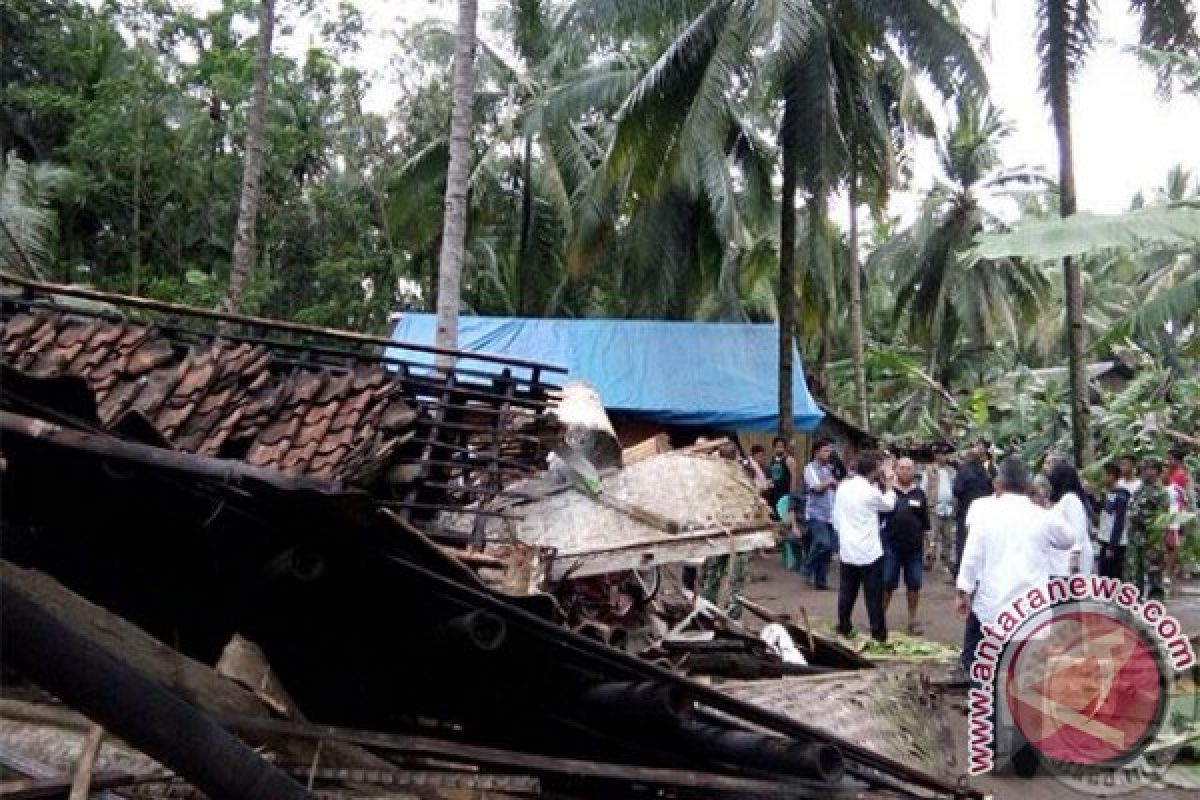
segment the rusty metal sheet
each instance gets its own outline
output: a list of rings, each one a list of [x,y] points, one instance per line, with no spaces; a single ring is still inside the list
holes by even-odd
[[[954,741],[943,714],[932,713],[938,700],[921,671],[907,667],[881,667],[877,669],[847,671],[828,674],[757,681],[727,682],[719,687],[720,691],[734,698],[813,726],[840,737],[858,742],[876,753],[916,767],[934,776],[949,777],[943,749]]]

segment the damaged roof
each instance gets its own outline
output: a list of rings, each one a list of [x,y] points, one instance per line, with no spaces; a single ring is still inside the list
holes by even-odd
[[[230,461],[338,490],[364,490],[406,519],[426,520],[440,510],[493,499],[514,476],[523,476],[542,461],[559,428],[547,411],[554,386],[543,379],[563,369],[539,362],[407,343],[369,334],[209,310],[73,286],[42,283],[0,272],[0,407],[76,428],[103,431],[190,456]],[[433,352],[450,363],[431,365],[420,358]]]
[[[0,352],[5,363],[32,378],[74,377],[84,381],[95,396],[99,420],[109,429],[123,429],[138,415],[175,449],[203,455],[238,458],[252,464],[317,479],[357,482],[372,474],[394,450],[398,435],[411,427],[418,414],[403,397],[401,382],[381,365],[361,363],[343,370],[302,368],[283,364],[267,347],[218,339],[181,347],[150,326],[132,322],[81,317],[65,311],[37,311],[17,314],[0,322]]]

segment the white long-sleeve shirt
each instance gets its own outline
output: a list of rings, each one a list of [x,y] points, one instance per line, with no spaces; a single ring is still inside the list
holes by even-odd
[[[856,475],[843,482],[838,488],[834,501],[832,521],[839,538],[839,559],[842,563],[861,566],[873,563],[883,555],[880,533],[879,514],[893,510],[896,502],[895,493],[890,490],[884,492],[861,476]]]
[[[1090,574],[1094,572],[1094,551],[1090,535],[1088,515],[1079,497],[1073,493],[1066,493],[1054,507],[1054,511],[1059,514],[1074,536],[1074,542],[1068,552],[1051,548],[1047,553],[1051,576],[1066,576],[1071,574],[1070,562],[1072,553],[1078,552],[1079,564],[1079,573]]]
[[[1005,494],[1000,496],[981,498],[973,503],[965,520],[968,532],[957,580],[957,589],[973,594],[972,609],[982,624],[990,624],[1016,598],[1036,586],[1043,586],[1050,576],[1046,553],[1052,550],[1067,552],[1075,543],[1075,536],[1060,515],[1050,510],[1040,508],[1023,495]]]

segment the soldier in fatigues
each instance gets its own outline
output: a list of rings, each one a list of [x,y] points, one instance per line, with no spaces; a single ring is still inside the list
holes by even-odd
[[[1164,533],[1156,523],[1157,518],[1168,511],[1168,494],[1161,484],[1161,464],[1156,458],[1148,458],[1142,464],[1142,485],[1133,495],[1130,501],[1127,514],[1128,534],[1128,546],[1126,553],[1125,576],[1139,587],[1143,600],[1163,596],[1163,571],[1165,563]]]
[[[750,552],[741,552],[730,556],[726,555],[709,558],[705,562],[702,573],[702,596],[711,603],[723,608],[731,619],[740,619],[743,612],[742,606],[736,599],[744,590],[748,571]],[[728,585],[722,587],[727,571],[729,576]]]

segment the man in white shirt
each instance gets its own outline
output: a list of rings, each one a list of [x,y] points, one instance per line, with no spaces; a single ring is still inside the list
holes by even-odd
[[[954,501],[953,490],[955,470],[948,462],[949,445],[937,445],[934,452],[934,463],[930,464],[922,475],[921,487],[925,492],[933,511],[928,566],[932,568],[942,563],[951,577],[956,568]]]
[[[890,466],[881,470],[878,457],[870,452],[859,456],[856,474],[841,483],[835,496],[832,515],[833,524],[838,534],[840,567],[837,632],[849,637],[853,630],[851,621],[860,586],[863,592],[872,637],[881,642],[887,639],[886,619],[883,604],[883,551],[880,533],[880,514],[892,511],[895,506],[894,479]]]
[[[973,503],[966,520],[967,536],[957,580],[957,612],[967,618],[961,661],[968,675],[975,656],[975,649],[982,637],[982,626],[991,624],[1013,600],[1036,586],[1044,585],[1049,577],[1049,563],[1046,554],[1049,550],[1068,550],[1076,543],[1073,533],[1059,515],[1037,506],[1027,497],[1030,481],[1028,470],[1019,458],[1010,456],[1002,461],[996,483],[997,496],[978,499]]]

